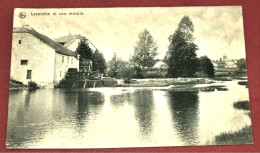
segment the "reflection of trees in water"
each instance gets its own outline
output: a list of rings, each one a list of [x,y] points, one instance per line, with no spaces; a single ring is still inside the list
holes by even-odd
[[[152,126],[152,121],[153,101],[153,97],[152,90],[145,90],[141,89],[143,90],[136,90],[135,92],[131,93],[132,92],[123,93],[119,95],[112,95],[110,98],[111,104],[115,106],[121,106],[126,102],[130,103],[129,104],[134,106],[135,114],[135,118],[137,122],[139,125],[140,133],[143,139],[149,139],[149,135],[151,134],[153,125]]]
[[[124,102],[128,102],[128,103],[132,101],[132,93],[130,92],[124,92],[126,93],[122,93],[118,95],[111,95],[110,97],[110,101],[112,105],[118,107],[118,106],[122,106],[126,103]]]
[[[135,111],[135,116],[139,123],[141,132],[143,136],[148,136],[152,131],[152,118],[153,104],[153,100],[152,91],[150,90],[141,90],[134,92],[134,94],[133,95]]]
[[[104,96],[103,94],[99,92],[89,91],[86,91],[82,92],[78,92],[78,98],[77,100],[78,104],[76,116],[77,124],[81,130],[82,127],[83,129],[84,124],[88,121],[88,117],[90,116],[95,118],[97,114],[98,114],[101,109],[102,106],[104,102]]]
[[[145,139],[149,138],[149,136],[152,132],[152,118],[153,104],[153,100],[152,91],[150,90],[138,90],[132,94],[133,102],[135,110],[135,117],[139,124],[140,132],[143,138]]]
[[[190,145],[199,143],[198,140],[198,92],[179,92],[169,91],[170,105],[172,113],[174,125],[181,137],[181,139],[185,142]]]

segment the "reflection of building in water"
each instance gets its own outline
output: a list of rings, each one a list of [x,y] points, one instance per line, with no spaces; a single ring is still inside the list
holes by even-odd
[[[7,146],[14,147],[19,147],[28,145],[28,141],[30,141],[37,138],[34,138],[40,136],[44,133],[44,129],[41,128],[35,125],[35,121],[38,120],[38,114],[42,113],[39,111],[31,111],[35,108],[32,108],[34,107],[29,105],[33,105],[36,92],[34,91],[29,91],[25,90],[23,91],[12,91],[9,93],[15,93],[15,96],[13,101],[11,102],[15,102],[17,103],[16,107],[12,110],[9,110],[8,115],[8,120],[7,141]],[[29,108],[32,107],[31,109]]]
[[[44,35],[39,33],[28,25],[23,25],[25,26],[14,28],[13,31],[12,49],[11,70],[11,79],[19,81],[27,85],[31,80],[41,86],[51,86],[58,84],[65,76],[69,68],[79,68],[79,62],[77,58],[75,53]]]
[[[198,92],[181,92],[169,91],[169,97],[170,97],[169,101],[172,113],[173,120],[174,126],[177,130],[179,134],[181,139],[185,142],[190,145],[193,144],[198,144],[198,123],[199,118],[198,117],[199,114],[198,109]]]

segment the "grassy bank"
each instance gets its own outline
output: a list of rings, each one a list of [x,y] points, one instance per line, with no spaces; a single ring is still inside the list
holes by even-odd
[[[9,89],[12,90],[29,89],[29,87],[25,85],[21,82],[14,80],[13,81],[11,78],[10,83]]]
[[[233,105],[235,108],[245,110],[250,110],[250,108],[249,101],[237,101],[239,102],[235,102]]]
[[[248,144],[252,143],[252,127],[250,126],[245,126],[244,128],[239,131],[235,132],[231,132],[223,133],[217,136],[216,137],[215,142],[216,140],[216,144],[221,144],[219,145],[228,144]],[[244,110],[250,110],[250,108],[249,101],[238,101],[233,104],[234,108]],[[250,117],[251,117],[250,111],[249,113],[246,114]]]
[[[34,82],[29,82],[28,85],[26,85],[21,82],[11,79],[10,82],[10,84],[9,89],[12,90],[16,90],[31,89],[37,89],[40,87]]]
[[[213,81],[209,79],[205,78],[164,78],[160,79],[140,79],[132,80],[132,82],[128,84],[119,84],[116,86],[121,87],[163,87],[173,85],[180,85],[189,87],[190,86],[197,84],[206,84],[213,83]]]
[[[223,133],[217,136],[215,140],[216,144],[222,145],[231,144],[248,144],[252,143],[252,127],[250,126],[245,126],[244,128],[239,131],[231,133],[232,132],[228,133]]]

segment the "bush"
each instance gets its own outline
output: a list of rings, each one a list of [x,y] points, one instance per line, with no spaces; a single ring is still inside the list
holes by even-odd
[[[165,78],[165,75],[164,74],[157,71],[152,71],[154,72],[147,72],[146,76],[144,77],[147,78]]]
[[[206,56],[203,56],[199,58],[200,67],[199,68],[199,72],[200,76],[204,77],[208,77],[213,78],[215,74],[215,72],[213,64],[210,59]]]
[[[28,83],[28,87],[32,89],[38,89],[40,87],[37,85],[38,84],[32,81],[31,81],[29,82]]]
[[[248,81],[239,81],[238,83],[239,85],[243,85],[247,86],[248,85]]]
[[[10,81],[16,84],[23,85],[25,85],[21,82],[13,79],[10,79]]]
[[[238,109],[246,110],[250,110],[250,108],[249,101],[239,101],[235,103],[234,102],[233,106]]]

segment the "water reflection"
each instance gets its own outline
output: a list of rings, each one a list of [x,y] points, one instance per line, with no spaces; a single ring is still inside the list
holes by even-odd
[[[30,91],[10,91],[9,102],[8,122],[7,145],[10,148],[76,148],[99,147],[130,147],[153,146],[201,145],[209,143],[214,144],[214,137],[220,133],[233,131],[237,131],[247,125],[251,125],[250,119],[244,111],[233,109],[233,103],[238,100],[246,100],[248,96],[243,86],[239,86],[232,82],[227,85],[229,91],[199,92],[177,92],[169,89],[165,90],[145,88],[95,88],[84,91],[69,91],[62,89],[49,89]]]
[[[41,137],[38,137],[41,132],[41,127],[37,126],[35,126],[37,122],[36,120],[36,116],[38,116],[39,111],[33,111],[33,113],[31,113],[32,108],[31,107],[31,102],[33,102],[36,94],[36,91],[33,90],[29,91],[15,91],[15,96],[10,98],[16,98],[16,103],[13,105],[14,104],[9,104],[9,109],[10,107],[15,109],[15,111],[11,111],[9,110],[8,116],[10,120],[8,122],[8,127],[7,140],[11,139],[13,141],[8,141],[7,144],[14,147],[24,146],[29,141],[38,139]],[[17,107],[11,107],[14,106],[14,105]]]
[[[104,102],[104,96],[102,93],[98,92],[93,92],[86,91],[88,92],[79,92],[77,93],[78,97],[77,102],[78,104],[76,116],[77,124],[79,127],[80,128],[79,131],[81,131],[84,126],[88,121],[90,115],[92,118],[96,118],[97,114],[99,113]]]
[[[149,141],[149,137],[153,131],[153,124],[152,126],[153,121],[152,121],[154,105],[153,95],[153,91],[144,89],[145,90],[137,90],[131,93],[132,92],[121,93],[123,94],[117,95],[113,95],[110,97],[111,103],[112,104],[118,107],[123,106],[125,102],[127,102],[131,104],[134,109],[135,115],[135,119],[139,125],[138,125],[140,132],[139,131],[142,141]]]
[[[153,119],[152,121],[154,104],[152,93],[152,91],[150,90],[142,90],[133,93],[133,103],[135,110],[135,117],[138,122],[140,130],[140,133],[143,139],[145,140],[149,140],[150,136],[153,131]]]
[[[182,92],[170,91],[168,92],[169,96],[169,101],[174,122],[174,126],[177,130],[182,139],[186,144],[193,145],[198,143],[198,102],[199,104],[198,97],[198,92]]]

